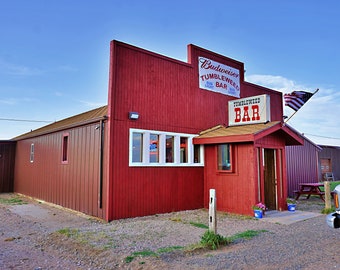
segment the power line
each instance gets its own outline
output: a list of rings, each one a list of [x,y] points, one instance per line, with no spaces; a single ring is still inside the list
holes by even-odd
[[[50,121],[38,120],[34,120],[22,119],[18,119],[4,118],[0,118],[0,121],[8,121],[23,122],[29,122],[44,123],[51,123],[55,121]]]

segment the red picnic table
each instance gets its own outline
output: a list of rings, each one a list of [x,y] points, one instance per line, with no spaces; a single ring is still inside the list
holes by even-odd
[[[293,192],[296,193],[296,200],[298,200],[300,196],[304,194],[307,195],[306,199],[309,199],[311,195],[318,195],[324,202],[324,198],[325,192],[321,191],[320,187],[324,186],[324,184],[322,183],[301,183],[300,185],[299,183],[300,189]]]

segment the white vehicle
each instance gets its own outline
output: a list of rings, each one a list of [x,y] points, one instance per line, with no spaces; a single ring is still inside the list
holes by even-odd
[[[337,185],[334,190],[334,201],[336,210],[337,211],[327,215],[326,220],[328,225],[332,228],[340,228],[340,202],[339,204],[340,196],[340,185]]]

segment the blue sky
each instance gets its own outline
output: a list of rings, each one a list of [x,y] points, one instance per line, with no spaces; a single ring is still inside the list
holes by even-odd
[[[317,144],[340,145],[340,127],[337,114],[340,113],[340,58],[339,54],[340,24],[340,1],[334,0],[324,2],[309,0],[294,0],[276,1],[272,0],[254,1],[250,0],[230,1],[226,0],[208,1],[195,0],[183,1],[133,1],[41,0],[5,0],[1,2],[0,17],[0,119],[9,119],[45,121],[55,121],[107,104],[109,51],[109,42],[115,39],[177,59],[186,61],[187,55],[186,45],[191,43],[245,63],[247,81],[268,87],[286,93],[298,90],[314,92],[316,88],[321,89],[287,122],[293,127]],[[9,139],[42,126],[47,123],[0,120],[0,139]],[[285,114],[289,116],[294,112],[286,107]]]

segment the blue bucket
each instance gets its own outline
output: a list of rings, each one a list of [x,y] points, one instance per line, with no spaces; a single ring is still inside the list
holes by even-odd
[[[296,204],[288,204],[288,211],[293,212],[295,212],[296,206]]]
[[[263,216],[263,214],[262,210],[254,210],[254,214],[255,218],[262,218]]]

